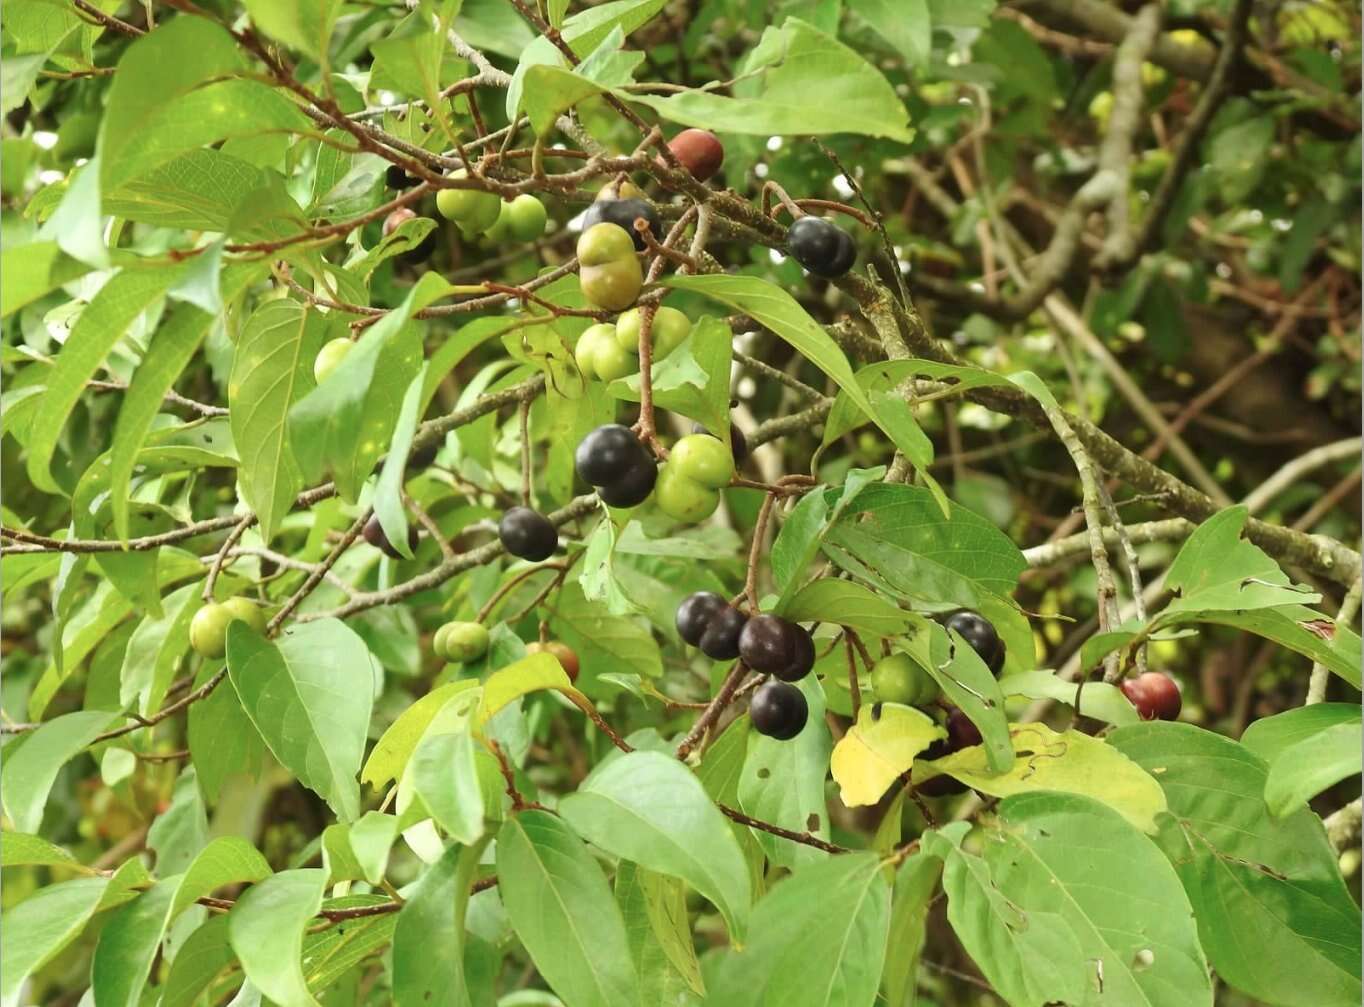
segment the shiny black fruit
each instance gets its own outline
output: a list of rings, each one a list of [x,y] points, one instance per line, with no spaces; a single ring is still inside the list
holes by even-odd
[[[603,486],[625,476],[642,462],[652,462],[647,450],[628,427],[618,424],[608,424],[596,428],[585,436],[575,450],[575,467],[578,474],[588,483],[594,486]]]
[[[740,638],[748,618],[737,609],[726,606],[715,613],[697,645],[703,653],[714,660],[732,660],[740,655]]]
[[[505,549],[512,555],[536,562],[544,560],[551,556],[558,544],[558,532],[545,516],[527,507],[516,507],[506,511],[499,524],[499,537]]]
[[[650,496],[658,477],[658,467],[652,458],[646,457],[618,478],[598,487],[598,497],[610,507],[625,508],[637,506]]]
[[[750,619],[745,626],[739,640],[739,656],[749,668],[762,673],[768,673],[788,682],[802,679],[813,667],[815,655],[813,642],[808,632],[796,624],[775,615],[763,614]]]
[[[808,271],[824,278],[836,278],[847,273],[856,260],[856,244],[848,234],[826,219],[807,215],[794,221],[788,229],[787,246],[792,256]]]
[[[582,228],[584,232],[597,223],[614,223],[627,231],[633,240],[636,250],[641,251],[647,247],[643,237],[634,229],[634,221],[644,217],[655,240],[661,242],[664,236],[661,219],[652,204],[645,200],[637,198],[621,199],[604,199],[594,202],[584,214]]]
[[[754,693],[749,710],[754,728],[760,733],[778,740],[788,740],[797,736],[805,726],[808,718],[808,704],[800,690],[794,686],[781,682],[767,682]]]
[[[679,635],[687,644],[698,646],[713,617],[727,606],[725,599],[712,592],[701,591],[689,595],[677,609],[675,623]]]
[[[1005,655],[1005,647],[993,625],[986,619],[974,611],[963,610],[950,614],[944,622],[945,629],[954,630],[966,640],[985,663],[992,673],[997,675],[1003,666]]]

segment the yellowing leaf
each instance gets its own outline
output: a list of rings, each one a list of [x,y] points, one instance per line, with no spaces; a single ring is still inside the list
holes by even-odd
[[[1124,816],[1129,822],[1149,833],[1155,833],[1155,816],[1167,809],[1164,793],[1154,778],[1133,761],[1103,741],[1075,731],[1059,733],[1040,723],[1009,725],[1016,758],[1012,769],[1004,774],[989,776],[984,752],[980,745],[967,748],[926,764],[979,791],[1001,798],[1020,793],[1045,790],[1079,794],[1099,800]]]
[[[932,719],[915,708],[887,703],[874,707],[868,704],[862,706],[856,723],[833,749],[830,762],[833,778],[840,785],[842,802],[849,807],[875,804],[898,776],[910,769],[916,755],[946,733]],[[879,717],[873,714],[879,708]]]
[[[408,761],[427,728],[445,705],[457,694],[476,686],[476,681],[469,679],[449,683],[433,690],[407,708],[385,731],[372,751],[362,770],[361,781],[377,788],[392,780],[400,778]]]
[[[590,701],[575,688],[556,657],[548,653],[535,653],[492,674],[485,682],[477,720],[479,726],[485,725],[502,708],[525,694],[542,690],[555,690],[561,692],[581,708]]]

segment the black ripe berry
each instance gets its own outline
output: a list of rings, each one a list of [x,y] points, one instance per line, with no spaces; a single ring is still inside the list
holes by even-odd
[[[406,466],[409,471],[425,469],[434,463],[441,441],[437,437],[425,441],[412,449],[407,458]]]
[[[946,756],[961,749],[981,744],[983,739],[978,728],[959,708],[952,708],[945,723],[948,738],[936,741],[918,757],[924,760],[935,760]],[[945,773],[916,786],[916,790],[925,796],[938,797],[964,793],[967,786]]]
[[[731,422],[729,435],[731,451],[736,466],[741,464],[747,458],[749,450],[746,438],[741,429]],[[707,429],[702,423],[694,423],[692,433],[709,434]]]
[[[363,529],[363,537],[368,543],[377,548],[389,557],[396,559],[402,558],[397,549],[392,545],[384,531],[377,515],[371,515]],[[408,525],[409,551],[414,551],[418,543],[418,533],[415,527]]]
[[[699,641],[698,647],[707,656],[714,660],[731,660],[739,656],[741,634],[748,620],[746,616],[738,610],[726,605],[714,614]]]
[[[949,615],[943,625],[950,630],[954,630],[963,637],[987,666],[992,673],[998,675],[1003,665],[1005,657],[1005,647],[993,625],[986,619],[974,611],[962,610]]]
[[[506,511],[499,524],[499,537],[507,552],[515,556],[533,561],[542,561],[552,555],[558,544],[557,531],[546,517],[527,507],[516,507]]]
[[[739,640],[739,656],[750,669],[790,682],[803,678],[813,667],[815,655],[813,642],[808,632],[799,626],[778,616],[763,614],[750,619],[745,626]]]
[[[398,190],[410,188],[418,183],[419,179],[409,175],[400,167],[396,165],[391,165],[387,168],[385,177],[387,188]]]
[[[647,246],[643,238],[634,227],[635,220],[641,218],[648,222],[648,228],[657,242],[664,237],[660,216],[650,202],[637,198],[621,199],[602,199],[593,203],[584,214],[582,228],[584,232],[597,223],[613,223],[623,228],[632,237],[636,250],[643,251]]]
[[[843,275],[849,271],[856,259],[856,245],[851,237],[831,222],[820,217],[806,216],[795,220],[788,229],[787,246],[792,256],[808,271],[824,278],[835,278]]]
[[[584,480],[598,489],[600,498],[611,507],[633,507],[644,501],[652,491],[657,478],[657,466],[653,458],[629,428],[618,424],[610,424],[596,428],[581,441],[575,452],[575,469]]]
[[[767,682],[755,692],[750,703],[750,715],[754,728],[760,733],[778,740],[788,740],[797,736],[805,726],[808,716],[808,704],[802,692],[794,686],[783,682]]]
[[[689,595],[677,609],[675,623],[679,636],[689,645],[698,646],[713,617],[721,610],[727,607],[726,599],[712,592],[701,591]]]

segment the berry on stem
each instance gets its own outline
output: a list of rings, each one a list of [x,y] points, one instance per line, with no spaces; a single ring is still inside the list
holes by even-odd
[[[544,643],[535,642],[526,646],[527,654],[546,653],[553,655],[559,662],[571,682],[576,683],[579,676],[580,668],[579,658],[574,650],[565,643],[558,641],[548,641]]]
[[[747,666],[756,671],[769,674],[788,682],[796,681],[806,676],[813,667],[815,655],[813,641],[808,632],[801,627],[781,617],[763,613],[747,621],[739,640],[739,656]]]
[[[664,236],[661,219],[652,204],[641,198],[631,197],[619,199],[600,198],[585,211],[582,224],[584,234],[597,225],[603,223],[615,224],[626,232],[637,251],[644,251],[647,245],[643,237],[634,228],[635,220],[644,218],[655,240],[661,242]]]
[[[873,666],[870,679],[872,689],[878,701],[895,703],[912,706],[920,706],[933,702],[941,692],[938,685],[922,667],[906,654],[897,653],[883,658]]]
[[[659,306],[656,311],[650,332],[653,360],[657,362],[672,353],[690,334],[691,322],[683,312],[667,306]],[[621,314],[616,323],[615,330],[617,340],[621,349],[635,355],[639,353],[639,335],[642,322],[640,309],[634,308]]]
[[[749,712],[753,726],[759,733],[778,740],[789,740],[795,737],[803,730],[808,718],[808,704],[802,692],[794,686],[784,682],[770,681],[757,689],[750,702]]]
[[[633,305],[643,285],[643,273],[629,234],[614,223],[598,223],[583,232],[577,243],[580,287],[586,300],[593,306],[610,311],[622,311]]]
[[[457,621],[445,624],[438,629],[434,637],[432,645],[434,653],[439,657],[452,663],[463,663],[476,660],[487,652],[490,641],[488,630],[481,623]]]
[[[749,450],[746,438],[742,430],[731,421],[729,428],[729,438],[732,457],[736,465],[740,464],[747,458]],[[692,430],[693,434],[705,434],[709,436],[715,436],[702,424],[698,422],[693,424]]]
[[[689,645],[698,646],[706,630],[717,613],[728,606],[724,598],[713,592],[702,591],[693,593],[683,600],[676,613],[675,623],[679,636]]]
[[[499,539],[508,553],[514,556],[536,562],[543,561],[552,555],[558,544],[558,535],[555,528],[545,516],[527,507],[513,507],[505,513],[499,523]]]
[[[363,537],[371,545],[377,548],[386,555],[394,559],[404,558],[390,541],[385,533],[377,515],[371,515],[363,528]],[[419,534],[415,526],[408,525],[409,552],[415,551],[419,540]]]
[[[732,660],[740,655],[739,641],[744,627],[748,621],[746,616],[736,608],[726,605],[714,613],[701,636],[697,646],[705,655],[713,660]]]
[[[315,380],[318,384],[323,383],[337,368],[349,353],[355,344],[345,337],[331,340],[322,347],[314,361],[313,371]]]
[[[955,631],[964,638],[993,674],[997,675],[1002,668],[1005,658],[1005,647],[992,623],[976,612],[963,609],[949,615],[944,621],[945,628]]]
[[[500,219],[504,218],[507,231],[514,240],[522,242],[532,241],[543,236],[548,217],[543,203],[533,195],[524,192],[509,202],[502,202]]]
[[[633,507],[644,501],[653,490],[657,477],[657,467],[652,456],[630,429],[618,424],[608,424],[595,429],[582,440],[575,451],[575,469],[586,482],[598,488],[599,497],[611,507]]]
[[[227,630],[231,622],[241,620],[258,633],[264,633],[267,623],[264,612],[258,605],[246,598],[235,597],[221,603],[210,603],[201,608],[192,618],[189,630],[190,643],[195,652],[206,658],[220,658],[224,655]]]
[[[856,259],[856,244],[848,234],[826,219],[812,216],[797,218],[788,228],[787,245],[792,256],[808,271],[824,278],[836,278],[848,273]]]
[[[610,323],[597,323],[582,332],[574,349],[575,360],[585,376],[607,382],[628,376],[638,371],[638,359],[619,345],[616,334],[616,326]]]
[[[681,164],[698,181],[704,182],[718,172],[724,160],[724,149],[716,135],[704,129],[690,128],[681,132],[667,145]]]
[[[1137,710],[1143,720],[1157,719],[1171,721],[1177,720],[1182,707],[1182,697],[1178,687],[1172,678],[1160,672],[1148,671],[1134,678],[1121,681],[1120,687],[1126,697]]]

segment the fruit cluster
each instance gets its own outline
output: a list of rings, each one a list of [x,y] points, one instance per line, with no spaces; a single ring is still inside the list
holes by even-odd
[[[597,427],[580,442],[575,452],[575,469],[582,479],[596,488],[600,499],[610,506],[623,508],[636,506],[648,498],[656,483],[658,470],[653,457],[630,429],[617,423]]]
[[[610,381],[629,376],[639,370],[639,341],[642,322],[640,309],[635,308],[621,314],[615,323],[599,323],[591,326],[582,333],[575,348],[575,360],[585,376],[603,381]],[[654,362],[667,357],[690,335],[691,323],[684,313],[671,307],[661,306],[656,309],[650,332],[650,343]]]
[[[731,449],[717,438],[701,433],[694,433],[681,438],[674,446],[658,477],[656,503],[662,512],[678,521],[693,523],[703,520],[715,511],[720,501],[720,490],[729,484],[735,474],[735,462]]]
[[[475,189],[446,188],[438,191],[436,197],[437,210],[444,218],[456,222],[467,239],[483,233],[494,239],[509,237],[519,241],[531,241],[543,235],[547,220],[547,213],[542,203],[533,195],[521,194],[511,201],[504,201],[497,194]],[[468,172],[461,169],[451,174],[451,178],[461,180],[468,179]]]
[[[264,612],[258,605],[246,598],[234,597],[220,603],[210,603],[199,609],[191,620],[189,631],[190,644],[194,651],[205,658],[216,659],[224,656],[227,630],[231,622],[241,620],[258,633],[264,633],[267,623]]]

